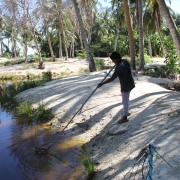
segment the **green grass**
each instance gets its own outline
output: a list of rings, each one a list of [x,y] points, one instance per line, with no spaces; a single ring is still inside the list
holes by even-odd
[[[28,89],[36,87],[42,85],[46,82],[48,81],[46,80],[45,80],[41,79],[43,80],[33,81],[27,81],[19,83],[14,83],[10,85],[7,87],[2,88],[0,91],[0,102],[1,108],[13,109],[17,104],[17,99],[16,101],[15,96],[19,93]]]
[[[79,71],[79,73],[83,74],[84,73],[89,73],[90,72],[89,68],[81,68]]]
[[[84,166],[88,174],[87,180],[91,180],[93,177],[95,173],[94,165],[94,161],[92,155],[88,152],[86,151],[81,155],[80,160],[80,161]]]
[[[43,72],[42,75],[42,79],[46,80],[47,81],[53,80],[52,79],[52,72],[50,71],[46,71],[48,72]]]
[[[148,55],[144,53],[144,56],[145,64],[149,64],[153,63],[153,59]],[[136,65],[139,65],[140,61],[140,55],[138,55],[138,57],[136,59]]]
[[[24,124],[29,123],[40,124],[45,123],[52,119],[54,116],[54,114],[51,109],[46,108],[44,104],[40,103],[39,103],[37,108],[35,110],[33,107],[30,101],[24,101],[18,104],[14,113],[16,118],[16,122],[19,124]]]
[[[33,109],[31,104],[30,101],[23,101],[25,102],[21,102],[16,109],[16,115],[20,117],[24,117],[28,119],[32,119],[33,115]]]
[[[36,120],[37,124],[45,123],[52,119],[54,116],[54,114],[51,109],[46,108],[44,104],[43,103],[39,103],[37,109],[35,111]]]
[[[95,61],[95,65],[97,69],[97,70],[101,70],[105,69],[105,64],[103,59],[96,59]]]

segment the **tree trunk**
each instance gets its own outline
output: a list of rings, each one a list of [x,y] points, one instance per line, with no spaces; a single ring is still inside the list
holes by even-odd
[[[45,28],[48,41],[48,44],[51,56],[53,58],[53,62],[55,62],[55,58],[54,53],[52,47],[50,36],[48,28],[48,26],[45,15],[42,2],[41,0],[39,1],[40,3],[42,16],[43,16]]]
[[[169,29],[172,35],[173,41],[175,45],[178,55],[178,56],[180,60],[180,36],[177,29],[176,24],[175,25],[174,21],[171,16],[168,8],[166,5],[165,1],[163,0],[157,0],[158,3],[165,19],[168,27],[169,27]]]
[[[35,42],[36,48],[38,52],[39,58],[39,69],[44,69],[45,67],[45,65],[44,65],[41,53],[38,43],[37,37],[36,36],[34,27],[31,18],[30,20],[32,31],[33,35],[32,33]]]
[[[139,49],[140,59],[139,66],[139,70],[143,70],[144,68],[145,61],[144,58],[144,39],[143,26],[143,22],[142,7],[142,0],[137,0],[137,4],[138,20],[138,24],[139,40]]]
[[[59,10],[59,23],[60,21],[62,35],[64,47],[66,56],[65,60],[68,60],[68,54],[67,45],[65,32],[62,18],[61,17],[61,13]]]
[[[4,39],[0,38],[0,42],[1,50],[1,56],[3,56],[3,40]]]
[[[96,69],[93,57],[91,53],[89,44],[87,43],[87,39],[83,23],[82,19],[78,5],[77,0],[72,0],[72,1],[74,5],[75,10],[79,25],[81,32],[82,37],[85,48],[86,49],[87,59],[89,63],[89,66],[90,72],[96,71]]]
[[[68,53],[66,41],[66,37],[65,32],[63,27],[62,33],[63,35],[63,39],[65,51],[66,56],[65,60],[68,60]]]
[[[149,55],[152,59],[152,49],[151,42],[151,38],[148,32],[148,49]]]
[[[81,46],[81,50],[83,58],[85,58],[85,54],[83,44],[82,38],[81,31],[79,31],[79,37]]]
[[[55,58],[54,53],[52,47],[50,36],[47,25],[46,23],[45,27],[46,25],[45,29],[46,27],[46,31],[48,42],[49,47],[51,56],[53,58],[53,62],[55,62]]]
[[[116,32],[116,36],[115,40],[114,51],[116,51],[117,47],[118,37],[119,33],[119,29],[117,27]]]
[[[25,43],[25,61],[27,61],[27,53],[28,49],[27,40]]]
[[[136,70],[135,55],[135,49],[134,38],[132,28],[131,22],[129,9],[128,2],[127,0],[123,0],[124,4],[125,13],[126,19],[128,30],[128,34],[130,46],[130,54],[132,66],[133,70]]]
[[[61,35],[58,31],[59,39],[59,58],[60,58],[64,57],[62,55],[62,44]]]
[[[164,58],[166,55],[166,51],[162,38],[160,30],[160,25],[158,23],[158,16],[156,11],[155,27],[156,26],[157,31],[160,41],[163,51]]]

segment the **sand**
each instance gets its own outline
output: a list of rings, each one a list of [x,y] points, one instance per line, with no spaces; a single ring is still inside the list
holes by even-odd
[[[130,110],[131,114],[129,118],[129,122],[121,124],[117,124],[117,120],[122,117],[122,107],[119,81],[116,80],[99,88],[88,101],[83,108],[80,114],[77,115],[65,130],[69,137],[78,136],[86,141],[86,149],[91,152],[96,163],[95,167],[96,173],[94,180],[115,180],[122,179],[124,176],[137,161],[137,157],[143,148],[151,142],[154,142],[157,152],[154,153],[153,172],[153,180],[179,180],[180,172],[180,158],[179,154],[180,150],[180,96],[179,92],[168,90],[158,84],[167,83],[172,86],[173,82],[167,79],[155,78],[138,74],[134,77],[136,86],[132,91],[130,95]],[[43,86],[38,87],[27,90],[19,94],[17,98],[21,100],[30,100],[36,107],[40,101],[54,111],[57,116],[51,121],[53,125],[60,130],[70,121],[72,117],[79,109],[96,87],[99,82],[103,79],[107,71],[101,71],[81,75],[77,75],[45,83]],[[73,72],[73,66],[68,65],[68,68]],[[161,158],[163,157],[171,166],[171,167]]]

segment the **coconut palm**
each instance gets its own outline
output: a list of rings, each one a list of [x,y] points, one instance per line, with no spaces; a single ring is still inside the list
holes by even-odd
[[[135,71],[136,68],[135,57],[135,46],[133,33],[132,28],[130,14],[128,1],[127,0],[123,0],[124,4],[125,15],[128,29],[128,34],[130,46],[130,55],[131,59],[132,67]]]
[[[16,0],[2,0],[2,3],[1,1],[3,9],[6,11],[6,14],[9,18],[11,22],[11,35],[12,51],[12,56],[15,57],[16,57],[16,46],[17,42],[16,42],[18,34],[17,35],[18,29],[17,31],[16,23],[17,19],[16,18],[18,11],[18,6],[17,2],[19,1]]]
[[[43,18],[44,26],[45,26],[46,34],[47,38],[50,51],[51,57],[53,58],[53,62],[55,62],[55,58],[52,46],[51,41],[49,30],[48,20],[47,19],[47,15],[49,18],[50,12],[48,15],[47,12],[51,7],[48,7],[48,1],[45,2],[41,0],[38,0],[38,2],[40,6],[41,13]]]
[[[164,0],[157,0],[158,3],[165,19],[168,27],[169,27],[169,29],[172,35],[173,41],[175,45],[178,55],[178,56],[180,60],[180,36],[177,29],[176,24],[175,24],[173,19],[166,4]]]
[[[144,63],[145,65],[144,56],[144,39],[143,24],[143,16],[142,9],[143,11],[142,4],[142,0],[138,0],[136,1],[137,3],[137,9],[138,19],[138,23],[139,39],[139,49],[140,53],[139,51],[140,56],[139,69],[140,70],[144,69]]]
[[[93,57],[90,50],[90,45],[88,44],[86,35],[85,30],[82,19],[80,12],[80,9],[79,9],[77,0],[72,0],[75,10],[79,25],[81,32],[82,37],[86,52],[87,56],[87,59],[89,63],[89,66],[90,72],[96,71],[95,63],[94,62]]]

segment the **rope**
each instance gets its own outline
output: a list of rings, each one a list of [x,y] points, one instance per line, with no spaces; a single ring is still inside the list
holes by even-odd
[[[131,168],[123,177],[121,180],[126,180],[124,179],[128,180],[133,178],[133,180],[141,180],[139,179],[144,180],[152,180],[152,174],[149,173],[149,168],[148,170],[149,165],[153,170],[153,166],[150,162],[148,158],[149,156],[153,155],[150,149],[146,148],[146,149],[143,153],[139,158],[138,160]],[[152,146],[150,147],[166,162],[172,169],[172,167],[158,151]],[[142,168],[141,172],[137,172],[141,169],[139,168]],[[137,169],[136,167],[137,165]]]
[[[158,151],[153,148],[156,153],[168,164],[172,169],[174,167],[172,166],[162,157]]]

